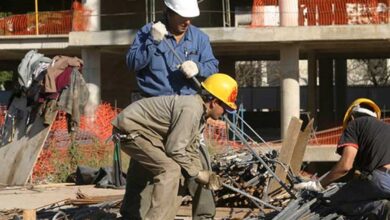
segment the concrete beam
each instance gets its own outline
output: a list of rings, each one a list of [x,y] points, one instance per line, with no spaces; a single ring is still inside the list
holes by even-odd
[[[117,30],[113,31],[107,31],[85,32],[69,32],[69,46],[74,47],[79,47],[102,46],[107,46],[130,45],[133,41],[137,30]]]
[[[0,36],[0,50],[20,50],[41,49],[60,49],[67,48],[69,39],[68,35],[27,35],[23,36]]]
[[[314,26],[284,27],[249,28],[201,28],[210,38],[212,44],[227,43],[263,43],[276,42],[280,43],[303,42],[315,42],[344,41],[357,41],[378,40],[390,43],[390,29],[388,25],[340,25],[338,26]],[[71,32],[69,35],[69,46],[102,46],[125,45],[131,45],[137,30],[117,30],[114,31],[80,32]],[[363,33],[371,33],[369,34],[361,34]]]
[[[390,40],[390,29],[388,25],[340,25],[336,26],[310,26],[288,27],[283,27],[251,28],[207,28],[201,29],[209,35],[210,39],[213,43],[224,42],[281,42],[288,43],[293,42],[316,41],[338,41],[345,40],[349,41],[354,40]],[[363,33],[371,33],[369,34],[361,34]]]

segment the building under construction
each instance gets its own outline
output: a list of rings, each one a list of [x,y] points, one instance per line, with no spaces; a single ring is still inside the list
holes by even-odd
[[[219,71],[231,75],[239,81],[238,110],[236,116],[220,121],[208,121],[204,134],[208,145],[214,149],[212,166],[214,171],[224,179],[224,189],[216,193],[215,198],[221,213],[241,209],[229,218],[256,219],[344,219],[321,202],[333,194],[341,186],[336,184],[321,194],[298,192],[292,189],[293,184],[301,181],[301,169],[308,173],[308,178],[315,173],[323,174],[322,169],[339,160],[335,148],[341,134],[343,117],[349,103],[359,97],[374,99],[386,117],[386,108],[390,103],[386,96],[389,89],[388,84],[367,83],[363,85],[355,86],[348,83],[350,71],[348,60],[389,60],[390,54],[390,0],[285,0],[221,1],[199,0],[200,16],[191,21],[209,36],[214,53],[219,62]],[[61,171],[55,161],[78,163],[74,154],[67,159],[72,145],[83,146],[77,156],[86,160],[94,151],[100,160],[112,160],[113,142],[107,141],[112,131],[111,120],[139,94],[134,73],[127,69],[124,56],[135,38],[136,30],[145,24],[162,18],[165,2],[153,0],[116,0],[114,4],[107,1],[93,0],[73,1],[23,0],[17,2],[6,0],[0,3],[0,66],[2,71],[17,73],[19,64],[29,50],[35,50],[51,58],[56,55],[77,56],[84,61],[82,73],[86,82],[96,85],[99,91],[95,101],[103,103],[98,107],[93,124],[87,117],[80,116],[78,133],[72,136],[68,135],[66,113],[59,112],[54,122],[44,129],[44,139],[33,140],[40,147],[19,157],[16,152],[25,150],[22,146],[12,148],[15,152],[0,147],[0,157],[7,165],[0,169],[6,178],[1,178],[0,187],[32,185],[47,181],[48,177]],[[34,211],[41,219],[88,219],[89,214],[97,210],[116,214],[121,198],[115,197],[94,198],[78,195],[77,199],[57,202]],[[3,91],[0,121],[4,129],[7,120],[7,104],[10,91]],[[10,134],[2,132],[2,146],[11,143]],[[187,214],[184,210],[192,202],[184,199],[182,210],[184,218]],[[250,72],[239,71],[242,63],[251,66]],[[380,66],[388,72],[389,65],[386,61]],[[22,176],[12,175],[20,169]],[[30,121],[29,116],[22,116],[23,120]],[[17,163],[7,158],[18,158]],[[277,62],[277,72],[275,67],[271,62]],[[15,218],[13,213],[5,216]],[[30,141],[25,141],[26,149]],[[29,157],[28,161],[19,159]]]

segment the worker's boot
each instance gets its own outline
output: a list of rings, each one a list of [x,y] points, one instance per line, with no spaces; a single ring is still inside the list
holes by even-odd
[[[43,116],[44,120],[44,125],[50,125],[54,120],[56,116],[57,110],[57,101],[53,99],[49,99],[51,100],[46,100],[46,103]]]

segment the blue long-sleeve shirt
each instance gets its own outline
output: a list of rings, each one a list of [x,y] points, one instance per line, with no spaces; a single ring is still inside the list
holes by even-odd
[[[153,23],[148,23],[137,32],[135,39],[128,52],[126,58],[127,65],[130,69],[135,71],[138,85],[143,94],[149,96],[156,96],[177,94],[180,95],[188,95],[196,93],[196,88],[192,80],[186,78],[179,68],[180,62],[171,51],[166,43],[170,44],[183,61],[190,60],[196,63],[199,70],[197,77],[205,78],[218,71],[218,60],[214,57],[208,36],[193,25],[190,25],[185,34],[178,44],[173,36],[170,32],[166,38],[166,42],[163,41],[159,43],[154,41],[150,33],[151,28]]]

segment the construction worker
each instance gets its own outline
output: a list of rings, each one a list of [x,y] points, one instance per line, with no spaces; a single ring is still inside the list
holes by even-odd
[[[360,170],[362,174],[361,178],[352,180],[347,183],[336,193],[330,198],[331,203],[338,212],[347,216],[364,217],[371,216],[375,219],[390,219],[390,203],[386,200],[390,198],[390,125],[380,120],[381,110],[372,100],[364,98],[359,98],[353,102],[347,111],[344,117],[343,124],[344,130],[337,146],[337,153],[342,156],[337,163],[321,181],[310,181],[297,184],[293,188],[300,189],[305,189],[319,192],[323,190],[331,183],[346,175],[350,170],[355,169]]]
[[[146,170],[153,175],[152,201],[146,212],[144,219],[156,220],[161,219],[166,220],[173,219],[181,202],[176,200],[179,187],[180,178],[182,170],[187,178],[193,178],[199,183],[213,189],[220,185],[218,178],[211,171],[203,170],[198,166],[200,158],[198,152],[192,148],[194,146],[192,142],[196,141],[207,118],[219,119],[226,110],[236,110],[237,82],[227,74],[214,74],[202,82],[202,93],[188,96],[163,96],[141,99],[131,104],[126,108],[113,120],[114,134],[121,137],[121,149],[144,168],[140,172]],[[123,212],[123,206],[121,212],[123,219],[134,219],[131,213]],[[127,196],[142,196],[140,195],[128,195],[126,186],[125,200]]]
[[[127,53],[126,60],[128,67],[136,73],[136,78],[142,97],[149,97],[167,95],[195,95],[198,89],[190,78],[195,77],[202,81],[207,77],[214,73],[218,72],[218,62],[214,56],[212,50],[208,36],[196,27],[191,24],[191,20],[200,14],[197,0],[165,0],[164,3],[166,7],[163,19],[160,21],[147,24],[138,31],[133,43]],[[132,213],[136,213],[143,217],[150,202],[152,183],[150,175],[147,171],[140,173],[135,170],[144,169],[135,161],[131,161],[127,178],[128,186],[132,188],[130,194],[138,194],[142,190],[141,197],[128,196],[123,203],[122,209]],[[193,220],[213,218],[215,214],[215,205],[213,195],[211,191],[201,186],[193,180],[188,179],[187,184],[189,193],[193,198],[192,202],[193,216]],[[200,145],[201,162],[204,169],[211,169],[206,145]],[[142,185],[147,181],[151,184]],[[139,213],[133,211],[140,209]],[[200,139],[202,139],[202,134],[200,134]]]
[[[126,57],[127,64],[130,69],[135,71],[137,82],[143,96],[145,97],[165,95],[186,95],[195,94],[197,89],[189,78],[196,76],[202,81],[207,77],[214,73],[218,72],[218,62],[214,56],[212,50],[208,36],[196,27],[191,24],[192,18],[199,16],[199,10],[197,0],[164,0],[166,7],[163,19],[155,23],[149,23],[144,26],[138,31]],[[173,54],[172,48],[181,59],[180,60]]]

